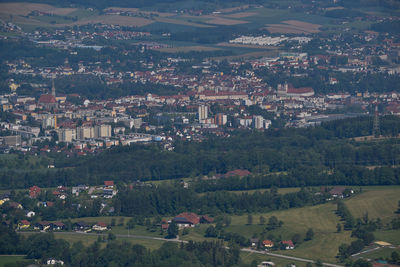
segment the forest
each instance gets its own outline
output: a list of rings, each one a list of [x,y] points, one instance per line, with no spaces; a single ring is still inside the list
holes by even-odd
[[[274,129],[263,132],[232,132],[229,138],[210,136],[202,142],[175,141],[173,151],[166,151],[158,144],[120,146],[105,151],[99,154],[82,157],[66,157],[59,153],[50,154],[43,157],[54,162],[56,168],[52,169],[43,168],[44,164],[28,165],[22,163],[30,160],[30,155],[18,155],[21,168],[15,169],[10,161],[4,161],[0,174],[0,188],[26,188],[33,185],[44,187],[52,187],[60,185],[72,186],[81,183],[92,185],[102,184],[104,180],[113,180],[118,183],[130,183],[137,180],[145,181],[150,180],[179,179],[187,177],[193,178],[221,174],[237,169],[246,169],[252,173],[246,178],[221,179],[215,182],[200,180],[193,185],[198,192],[221,190],[239,190],[259,188],[268,188],[272,186],[284,187],[311,186],[340,184],[351,185],[391,185],[400,183],[400,169],[391,167],[400,163],[400,145],[397,138],[367,141],[354,141],[354,137],[371,135],[373,121],[370,116],[356,118],[325,123],[319,126],[302,129]],[[381,117],[381,135],[389,137],[398,135],[400,130],[400,118],[393,116]]]

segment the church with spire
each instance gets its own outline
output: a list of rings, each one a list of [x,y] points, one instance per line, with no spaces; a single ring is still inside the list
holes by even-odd
[[[52,85],[51,94],[45,94],[41,95],[39,99],[38,104],[44,108],[49,110],[58,108],[58,103],[56,99],[56,91],[54,82],[54,78],[52,81]]]

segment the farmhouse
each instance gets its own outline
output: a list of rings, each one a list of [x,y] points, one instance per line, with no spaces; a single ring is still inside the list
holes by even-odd
[[[104,231],[108,229],[107,224],[103,222],[99,222],[97,223],[94,225],[93,225],[92,229],[95,231]]]
[[[173,221],[177,224],[180,229],[190,227],[194,227],[199,224],[200,224],[200,218],[197,214],[189,212],[184,212],[179,214],[171,220]]]
[[[290,249],[294,249],[294,245],[292,241],[293,240],[285,240],[281,241],[282,248],[283,246],[286,250]]]

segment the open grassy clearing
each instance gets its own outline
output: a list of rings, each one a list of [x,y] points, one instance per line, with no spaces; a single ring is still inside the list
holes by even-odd
[[[384,223],[389,222],[395,215],[394,213],[397,209],[400,198],[400,187],[398,186],[388,187],[371,187],[373,188],[366,187],[365,192],[355,197],[349,199],[345,201],[346,205],[349,209],[352,214],[355,218],[361,217],[367,212],[370,219],[375,219],[380,217]]]
[[[301,234],[304,238],[307,229],[312,228],[314,232],[314,239],[301,244],[291,251],[279,251],[279,253],[313,259],[319,259],[329,262],[336,262],[337,249],[340,244],[345,243],[350,243],[352,239],[349,232],[345,231],[340,233],[336,233],[336,225],[339,221],[339,217],[335,213],[336,206],[333,202],[321,205],[293,209],[260,214],[253,214],[253,220],[254,224],[258,223],[259,217],[261,215],[267,219],[272,216],[276,216],[280,220],[284,222],[283,226],[271,232],[274,235],[283,239],[291,239],[295,233]],[[241,216],[232,216],[232,222],[230,227],[226,231],[237,232],[249,238],[255,233],[260,234],[265,227],[260,225],[246,225],[247,221],[247,215]]]

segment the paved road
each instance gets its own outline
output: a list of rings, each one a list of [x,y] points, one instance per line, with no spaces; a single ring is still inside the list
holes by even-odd
[[[147,236],[137,235],[119,234],[115,234],[116,237],[128,238],[141,239],[147,239],[164,241],[175,242],[183,243],[187,243],[188,241],[181,240],[177,239],[169,239],[158,237]],[[75,232],[52,232],[56,235],[81,235],[100,236],[106,236],[109,234],[103,233],[87,233],[79,231]],[[23,234],[42,233],[47,233],[45,232],[20,232],[18,233]]]
[[[314,263],[315,261],[308,259],[301,258],[297,257],[273,253],[265,251],[259,251],[251,249],[246,248],[242,248],[241,251],[246,252],[262,254],[277,257],[304,262],[307,262]],[[166,241],[173,242],[186,243],[189,241],[179,240],[178,238],[174,239],[168,239],[157,237],[146,236],[138,235],[117,234],[114,236],[119,237],[125,238],[146,239],[155,240]],[[60,235],[82,235],[101,236],[105,236],[108,234],[100,233],[96,233],[74,232],[56,232],[53,234]],[[331,267],[344,267],[341,265],[333,264],[329,263],[323,263],[323,265]],[[27,233],[31,234],[33,232],[18,232],[22,234],[27,234]]]
[[[263,254],[271,256],[283,258],[293,260],[304,262],[314,263],[315,261],[308,259],[301,258],[297,257],[284,255],[280,254],[273,253],[265,251],[259,251],[246,248],[244,248],[240,250],[243,251],[253,253]],[[333,267],[344,267],[341,265],[333,264],[329,263],[323,263],[323,265]]]

